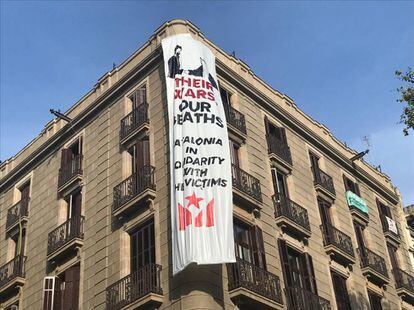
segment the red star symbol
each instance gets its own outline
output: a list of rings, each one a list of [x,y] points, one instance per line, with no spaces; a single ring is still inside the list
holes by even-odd
[[[188,207],[192,205],[193,205],[198,208],[200,208],[199,202],[203,200],[203,198],[197,198],[196,194],[195,193],[194,191],[193,194],[190,196],[185,197],[185,199],[187,199],[189,201],[187,207]]]

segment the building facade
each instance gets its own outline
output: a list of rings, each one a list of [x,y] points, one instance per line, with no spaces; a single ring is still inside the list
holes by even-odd
[[[356,153],[337,140],[326,127],[304,114],[287,95],[273,89],[255,75],[245,63],[226,53],[206,38],[195,25],[187,21],[174,20],[161,25],[143,46],[120,65],[100,78],[95,87],[65,113],[71,122],[58,117],[47,124],[39,136],[16,155],[0,165],[0,309],[304,309],[412,309],[414,304],[414,276],[409,254],[411,243],[400,196],[388,177],[361,160],[350,160]],[[188,33],[208,46],[216,56],[217,72],[229,130],[232,165],[234,209],[234,233],[237,263],[225,265],[191,266],[172,278],[170,224],[168,128],[164,68],[160,43],[163,38],[178,33]]]

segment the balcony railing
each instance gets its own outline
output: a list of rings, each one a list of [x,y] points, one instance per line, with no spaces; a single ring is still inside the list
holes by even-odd
[[[18,222],[20,218],[27,216],[28,216],[28,205],[29,199],[24,202],[20,201],[8,209],[7,214],[6,225],[6,229],[8,229]]]
[[[228,123],[233,126],[240,131],[245,134],[247,133],[246,128],[245,120],[245,116],[242,113],[230,106],[228,106],[223,110],[225,110],[226,118]]]
[[[12,280],[17,277],[21,277],[24,278],[25,276],[25,264],[27,257],[22,255],[18,255],[10,261],[0,267],[0,287],[1,287],[8,283]]]
[[[114,212],[124,204],[128,202],[140,194],[147,189],[155,190],[155,167],[151,166],[144,166],[136,173],[132,175],[123,181],[114,188],[113,208]]]
[[[156,264],[148,264],[137,271],[123,278],[110,286],[106,290],[106,302],[108,310],[118,310],[146,295],[152,293],[162,295],[161,280],[160,278],[162,267]]]
[[[79,154],[75,156],[74,156],[71,161],[66,164],[66,165],[61,167],[59,170],[58,186],[60,187],[62,186],[70,180],[76,175],[81,175],[83,174],[82,167],[83,154]]]
[[[72,240],[78,238],[83,240],[84,229],[83,224],[84,226],[84,216],[77,216],[69,219],[65,222],[49,233],[48,238],[48,244],[47,251],[48,255],[67,244]]]
[[[328,224],[325,224],[320,226],[322,232],[324,244],[324,246],[332,245],[344,252],[352,257],[355,257],[354,251],[351,238],[347,235],[338,229],[333,226]]]
[[[146,103],[140,105],[131,112],[128,115],[121,119],[120,134],[120,139],[122,140],[142,125],[146,123],[149,123],[148,111],[149,105]]]
[[[257,200],[261,202],[262,200],[260,181],[237,166],[232,163],[232,180],[233,186],[240,190],[240,191]]]
[[[411,275],[405,271],[402,270],[398,268],[397,269],[393,269],[393,273],[395,280],[397,289],[402,288],[406,289],[412,293],[413,295],[414,293],[414,276]]]
[[[310,225],[307,210],[298,204],[286,197],[281,196],[280,194],[277,194],[272,197],[273,199],[275,210],[275,216],[277,217],[284,216],[308,231],[310,231]]]
[[[289,287],[285,289],[287,304],[287,309],[292,310],[330,310],[331,308],[329,301],[315,294],[300,287]]]
[[[361,249],[357,249],[361,259],[361,267],[364,268],[370,268],[385,277],[388,278],[388,274],[386,266],[385,259],[377,254],[366,248],[362,250]]]
[[[290,149],[288,145],[284,142],[278,139],[273,137],[267,136],[268,150],[269,154],[273,154],[272,153],[276,155],[291,165],[292,165],[292,159]]]
[[[279,303],[283,303],[281,294],[281,290],[279,278],[275,275],[267,271],[241,259],[237,259],[236,263],[231,264],[227,264],[229,287],[230,291],[241,287],[274,301]]]
[[[330,176],[320,169],[316,167],[312,167],[314,178],[314,184],[320,186],[332,194],[335,195],[335,190],[333,180],[331,176]]]

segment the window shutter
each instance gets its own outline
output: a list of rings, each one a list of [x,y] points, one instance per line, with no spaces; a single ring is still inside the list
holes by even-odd
[[[361,196],[360,193],[359,187],[358,183],[355,183],[355,189],[356,193],[354,194],[358,194],[356,195]]]
[[[285,128],[279,127],[280,139],[283,143],[287,144],[286,132]]]
[[[43,285],[43,310],[60,310],[60,306],[59,308],[60,302],[59,298],[60,286],[60,281],[58,277],[52,276],[48,276],[44,278]]]
[[[265,252],[264,247],[262,230],[257,226],[252,226],[250,229],[250,234],[252,242],[252,251],[254,264],[259,267],[266,270]]]
[[[143,165],[145,166],[149,166],[150,164],[150,148],[149,139],[144,139],[143,142]]]
[[[23,185],[25,186],[21,189],[21,198],[20,200],[22,211],[27,212],[27,209],[30,197],[30,182],[26,183],[28,184]]]
[[[308,253],[305,253],[304,255],[306,263],[307,271],[307,275],[309,280],[310,288],[311,292],[312,292],[315,294],[317,294],[317,290],[316,277],[315,277],[313,265],[312,258]]]
[[[65,167],[69,162],[70,164],[72,157],[72,150],[70,149],[62,149],[61,156],[61,167]]]
[[[348,185],[347,178],[344,174],[343,176],[343,179],[345,190],[346,191],[350,190]]]
[[[63,300],[63,305],[71,305],[70,310],[78,310],[79,306],[78,304],[79,296],[79,273],[80,269],[78,264],[75,266],[71,267],[65,271],[65,286]]]
[[[138,173],[144,165],[143,154],[143,142],[142,140],[138,140],[135,145],[135,162]]]
[[[291,287],[293,283],[292,274],[288,261],[287,250],[286,241],[284,240],[279,239],[278,242],[279,252],[280,258],[282,265],[284,279],[285,285],[286,288]]]
[[[268,137],[270,132],[269,123],[268,117],[265,115],[264,118],[264,122],[265,126],[266,136]]]
[[[139,105],[147,103],[147,98],[146,85],[143,85],[139,90]]]

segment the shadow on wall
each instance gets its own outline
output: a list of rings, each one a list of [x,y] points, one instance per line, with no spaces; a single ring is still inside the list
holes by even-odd
[[[357,292],[353,290],[352,289],[349,293],[351,306],[351,309],[356,310],[371,310],[371,308],[369,302],[366,297],[362,292]],[[390,307],[389,301],[382,297],[381,302],[381,306],[383,310],[392,310],[391,305]]]

